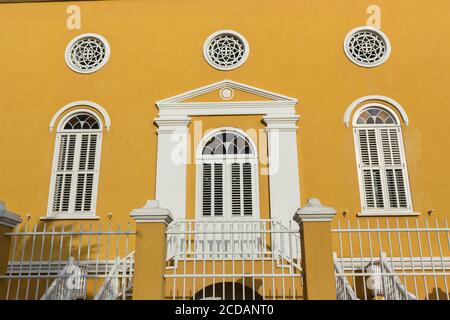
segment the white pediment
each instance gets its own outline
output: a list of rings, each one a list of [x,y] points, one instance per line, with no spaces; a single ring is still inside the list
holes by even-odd
[[[177,95],[157,102],[157,106],[176,103],[188,103],[196,98],[215,91],[219,92],[223,89],[233,89],[233,90],[246,93],[254,97],[254,102],[261,101],[286,102],[297,103],[297,99],[265,90],[230,80],[224,80],[186,92]],[[226,103],[235,102],[237,101],[226,101],[218,99],[215,101],[207,101],[210,102],[221,102]]]
[[[181,115],[247,114],[269,114],[273,113],[286,114],[290,114],[295,113],[295,107],[298,102],[297,99],[230,80],[224,80],[186,92],[158,101],[156,105],[160,111],[160,115],[174,116]],[[231,98],[229,96],[225,98],[223,94],[224,89],[226,93],[232,93]]]

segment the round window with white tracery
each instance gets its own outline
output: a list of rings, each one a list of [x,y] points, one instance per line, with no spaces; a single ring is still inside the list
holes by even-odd
[[[391,50],[390,43],[386,35],[376,28],[370,27],[362,27],[352,30],[346,37],[344,45],[345,52],[348,58],[354,63],[363,67],[374,67],[380,65],[388,59]]]
[[[103,67],[108,60],[110,53],[110,48],[106,39],[99,35],[95,34],[84,34],[73,39],[66,48],[66,62],[71,69],[79,73],[91,73],[96,71]]]
[[[213,34],[207,39],[204,45],[204,56],[208,63],[215,68],[221,70],[230,70],[238,67],[245,62],[249,53],[249,45],[245,38],[237,32],[229,30],[223,30],[225,31],[220,31]]]

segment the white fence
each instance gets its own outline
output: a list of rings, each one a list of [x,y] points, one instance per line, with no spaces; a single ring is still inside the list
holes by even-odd
[[[354,222],[338,220],[336,228],[332,229],[333,241],[335,253],[335,269],[338,295],[338,299],[348,300],[353,299],[419,300],[449,300],[450,252],[450,229],[446,220],[411,218],[401,219],[397,218],[377,219],[359,219]]]
[[[18,226],[16,231],[5,234],[12,238],[12,244],[7,273],[0,278],[7,281],[6,299],[24,300],[53,299],[127,299],[131,290],[131,280],[133,276],[134,256],[134,243],[135,231],[131,229],[129,223],[123,230],[119,224],[114,226],[110,223],[105,226],[99,224],[79,225],[61,225],[49,227],[45,224]]]
[[[302,292],[300,258],[300,238],[297,225],[294,221],[287,227],[281,225],[278,220],[250,220],[246,219],[222,220],[210,220],[191,220],[175,221],[167,230],[168,243],[166,277],[169,294],[167,298],[178,299],[289,299],[300,299]]]

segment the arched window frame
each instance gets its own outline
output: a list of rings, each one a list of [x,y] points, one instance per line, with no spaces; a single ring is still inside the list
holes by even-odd
[[[401,121],[398,115],[392,108],[380,103],[366,103],[357,109],[353,116],[352,122],[354,135],[355,153],[358,170],[358,177],[362,212],[361,215],[413,215],[413,210],[406,156],[403,140]],[[370,165],[364,164],[359,138],[362,131],[371,131],[376,140],[376,145],[378,165],[373,165],[372,160]],[[379,170],[382,192],[382,202],[383,206],[377,206],[376,192],[372,193],[374,200],[374,208],[369,203],[368,196],[365,190],[365,171]],[[357,120],[364,111],[372,108],[382,109],[394,118],[395,124],[358,124]],[[406,206],[402,206],[394,207],[390,201],[390,195],[393,195],[392,190],[392,186],[390,190],[387,178],[389,170],[391,177],[397,177],[397,170],[401,170]],[[399,158],[400,164],[394,164],[392,135],[397,135]],[[400,203],[400,191],[398,189],[399,182],[394,178],[396,200],[398,205]],[[385,160],[385,152],[389,152],[392,157],[389,164]],[[382,133],[384,138],[389,137],[389,146],[383,146],[383,142]],[[374,179],[372,171],[371,172],[371,179]],[[374,185],[373,180],[371,180],[372,188]],[[369,134],[365,136],[369,139]]]
[[[198,145],[196,153],[196,214],[197,218],[206,219],[216,219],[259,218],[259,188],[258,165],[257,147],[253,140],[245,133],[240,129],[232,127],[221,127],[207,132]],[[203,166],[206,164],[216,164],[223,164],[224,168],[224,181],[223,188],[224,206],[222,215],[215,215],[211,210],[211,215],[207,216],[203,215]],[[231,186],[231,170],[233,164],[237,164],[241,165],[248,162],[251,166],[252,186],[252,215],[237,214],[233,214],[232,205],[232,196],[231,191],[227,187]],[[207,155],[203,155],[203,151],[207,142],[212,138],[222,132],[225,132],[234,134],[243,138],[249,143],[250,150],[250,154]]]
[[[104,125],[102,119],[97,113],[90,109],[84,108],[74,108],[61,117],[57,127],[53,159],[49,196],[46,219],[98,219],[96,212],[98,185],[101,155],[102,138]],[[61,154],[60,155],[62,138],[68,136],[73,137],[74,145],[73,165],[72,170],[60,169],[58,166]],[[88,114],[93,117],[98,123],[98,129],[64,129],[65,126],[68,121],[78,114]],[[67,175],[71,175],[70,187],[65,201],[61,195],[59,206],[60,210],[55,210],[56,203],[55,202],[56,186],[58,175]],[[85,170],[80,169],[80,161],[81,149],[83,141],[90,148],[89,144],[95,141],[95,153],[93,163],[93,169],[89,168],[89,157],[93,157],[86,151]],[[90,201],[86,200],[88,188],[92,188],[90,195]],[[78,189],[77,185],[81,181],[83,181],[83,190]],[[67,210],[63,210],[63,200],[67,205]],[[92,177],[92,183],[88,183],[88,176]],[[82,180],[80,179],[80,175],[84,175]],[[82,204],[77,205],[77,201]],[[91,139],[95,136],[95,140]]]

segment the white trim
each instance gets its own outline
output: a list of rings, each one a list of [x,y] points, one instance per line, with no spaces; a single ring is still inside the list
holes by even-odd
[[[214,68],[223,71],[227,71],[235,69],[239,67],[246,61],[248,57],[250,52],[250,48],[249,44],[247,40],[244,36],[237,32],[232,30],[220,30],[215,32],[208,37],[204,43],[203,48],[203,55],[208,64]],[[221,66],[214,63],[211,59],[208,52],[210,42],[216,37],[222,34],[230,34],[235,36],[241,40],[244,44],[244,54],[240,61],[233,65],[229,66]]]
[[[409,124],[409,120],[406,112],[402,106],[396,101],[388,97],[380,95],[369,95],[360,98],[351,103],[347,108],[344,114],[343,121],[346,127],[349,127],[350,119],[354,109],[359,105],[367,101],[373,100],[377,100],[385,102],[389,104],[397,110],[400,114],[402,119],[406,126],[410,125]],[[384,108],[389,106],[383,105]],[[399,124],[400,126],[400,121]]]
[[[95,214],[96,212],[101,156],[102,140],[103,135],[102,128],[102,122],[94,111],[87,109],[74,109],[65,115],[59,122],[56,135],[54,149],[51,175],[47,209],[47,220],[88,219],[99,219]],[[97,139],[95,153],[95,161],[94,168],[89,173],[93,175],[91,202],[91,209],[89,213],[57,213],[53,212],[53,200],[57,175],[57,169],[59,157],[60,140],[62,135],[76,135],[71,185],[70,190],[72,197],[69,201],[69,210],[74,207],[74,198],[76,197],[77,179],[76,177],[79,171],[75,166],[78,165],[80,149],[80,137],[85,134],[96,135]],[[99,129],[87,130],[64,130],[62,126],[75,114],[81,112],[88,113],[95,117],[100,123]]]
[[[230,88],[235,89],[269,99],[275,101],[285,101],[295,105],[298,101],[297,99],[287,96],[276,93],[251,86],[231,80],[225,79],[193,90],[187,91],[182,93],[156,102],[157,107],[161,109],[160,107],[164,107],[173,103],[179,103],[184,101],[219,89],[226,88]],[[262,101],[258,101],[253,103],[264,102]],[[237,102],[241,104],[246,102]],[[222,104],[224,102],[218,102]]]
[[[156,197],[165,207],[169,208],[177,219],[185,219],[186,185],[186,170],[184,164],[182,169],[170,162],[170,155],[174,143],[162,133],[182,132],[188,135],[187,127],[189,116],[228,115],[262,115],[267,124],[269,144],[269,159],[280,147],[283,151],[279,160],[285,165],[281,174],[274,174],[269,177],[270,185],[270,210],[272,217],[283,216],[285,222],[290,220],[294,211],[298,209],[300,201],[297,154],[296,123],[299,117],[296,112],[297,99],[229,80],[223,80],[218,82],[179,94],[156,102],[160,114],[154,119],[158,127],[158,149]],[[271,100],[269,101],[196,102],[186,102],[184,101],[222,88],[232,88],[261,97]],[[256,186],[259,187],[259,170],[256,175]],[[269,172],[274,163],[269,161]],[[284,193],[283,189],[287,186],[289,190]],[[198,187],[198,176],[196,175],[196,184]],[[179,181],[174,185],[171,181]],[[200,210],[196,206],[196,213]],[[256,202],[259,207],[259,198]],[[198,201],[196,196],[196,205]]]
[[[363,26],[354,29],[349,32],[345,38],[344,43],[344,51],[348,59],[353,63],[361,67],[370,68],[376,67],[382,64],[387,61],[390,56],[392,50],[390,42],[387,36],[380,30],[374,27],[368,26]],[[382,37],[386,45],[386,50],[385,54],[382,59],[374,63],[370,64],[365,64],[358,61],[354,59],[354,58],[348,50],[348,45],[351,39],[356,33],[365,30],[367,30],[375,33]]]
[[[98,34],[92,33],[86,33],[78,36],[71,40],[67,46],[65,52],[65,60],[68,67],[75,72],[81,74],[90,74],[95,72],[102,68],[108,61],[110,56],[111,51],[110,46],[107,40],[102,36]],[[70,51],[73,45],[79,40],[87,37],[91,37],[96,38],[104,44],[105,48],[105,57],[101,63],[96,67],[92,69],[88,70],[80,70],[73,66],[72,62],[70,58]]]
[[[396,112],[389,107],[383,104],[379,103],[367,103],[358,108],[355,112],[353,116],[352,126],[355,127],[360,127],[365,128],[372,127],[397,127],[401,126],[401,122]],[[396,123],[394,124],[372,124],[374,125],[368,124],[357,124],[357,121],[362,112],[371,107],[375,107],[383,109],[395,119]]]
[[[197,147],[195,169],[196,167],[195,204],[195,215],[197,219],[236,219],[240,218],[245,219],[259,219],[260,215],[259,204],[259,179],[258,150],[256,144],[243,130],[233,127],[221,127],[209,131],[203,136]],[[231,203],[231,193],[224,187],[231,186],[231,172],[230,168],[233,163],[241,164],[244,163],[250,163],[252,167],[252,181],[254,185],[253,190],[253,214],[248,216],[238,215],[240,216],[233,216],[230,205]],[[203,192],[202,167],[203,163],[211,164],[218,163],[223,164],[223,197],[224,207],[222,216],[203,216],[202,211],[202,196]],[[248,140],[252,150],[252,154],[246,155],[224,155],[224,157],[216,156],[203,156],[202,152],[209,139],[221,131],[232,132]]]
[[[85,100],[81,100],[79,101],[75,101],[68,104],[62,107],[55,113],[50,122],[49,126],[50,132],[52,132],[58,119],[63,113],[72,108],[86,106],[93,108],[101,114],[105,122],[104,125],[106,127],[107,131],[109,131],[111,126],[111,121],[109,116],[107,112],[103,107],[98,104],[91,101]],[[93,112],[91,111],[89,110],[89,112]],[[100,123],[102,123],[101,120]]]
[[[250,144],[252,151],[252,155],[246,155],[242,158],[249,159],[257,157],[258,151],[257,147],[255,143],[251,137],[246,134],[242,129],[234,127],[219,127],[221,128],[216,128],[208,131],[202,138],[197,147],[196,154],[196,160],[201,160],[205,159],[202,153],[205,143],[209,141],[213,136],[222,131],[233,132],[247,140]],[[231,157],[226,157],[229,158]]]
[[[14,213],[8,211],[4,202],[0,200],[0,225],[11,227],[15,227],[22,222],[22,220],[20,216]]]
[[[95,215],[79,214],[54,214],[56,215],[48,216],[44,216],[40,217],[40,220],[98,220],[101,218],[100,217]]]
[[[394,210],[387,210],[384,212],[377,210],[379,212],[358,212],[356,215],[359,217],[378,217],[383,216],[381,217],[404,216],[420,216],[420,212],[397,212]]]
[[[397,125],[357,125],[353,129],[356,163],[357,165],[358,181],[360,197],[360,203],[362,212],[357,215],[359,216],[399,216],[410,215],[414,216],[413,205],[407,163],[406,154],[403,142],[403,136],[401,126],[399,122]],[[386,165],[382,161],[385,157],[380,145],[380,130],[385,129],[394,129],[398,131],[398,140],[400,156],[403,163],[402,166],[404,177],[403,176],[407,204],[409,208],[389,208],[387,182],[385,181],[386,169]],[[363,169],[357,131],[366,129],[369,130],[375,130],[376,136],[377,152],[379,157],[378,161],[379,163],[377,167],[380,172],[380,176],[382,189],[383,201],[385,209],[377,208],[366,208],[366,195],[364,191],[364,184]],[[365,107],[363,105],[353,117],[356,118]],[[380,107],[391,111],[388,107],[381,105]]]

